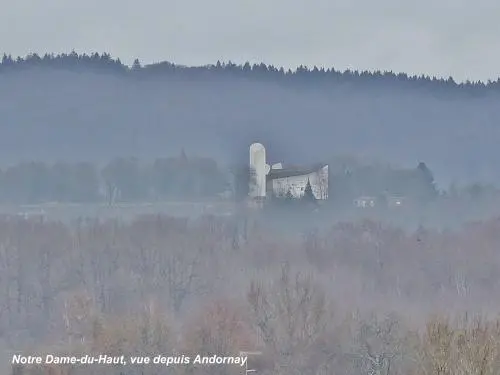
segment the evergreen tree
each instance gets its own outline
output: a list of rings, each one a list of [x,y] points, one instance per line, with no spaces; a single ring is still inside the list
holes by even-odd
[[[133,71],[139,71],[141,69],[141,65],[139,59],[136,58],[133,63],[132,68]]]
[[[417,169],[421,177],[420,177],[423,184],[422,189],[421,195],[423,200],[427,200],[435,198],[438,194],[433,174],[426,165],[425,163],[421,162],[418,165]]]
[[[302,199],[307,202],[316,202],[316,198],[313,193],[311,183],[310,185],[310,180],[308,179],[304,192]]]
[[[11,55],[4,54],[2,58],[2,65],[5,66],[10,66],[14,65],[14,61]]]

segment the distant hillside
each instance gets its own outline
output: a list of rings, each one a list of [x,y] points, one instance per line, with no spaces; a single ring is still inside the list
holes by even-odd
[[[262,64],[237,66],[231,63],[197,67],[182,67],[166,62],[142,67],[138,60],[131,69],[107,54],[71,55],[32,55],[22,58],[3,57],[0,67],[0,158],[3,164],[35,159],[45,161],[108,161],[111,157],[127,155],[150,159],[175,154],[183,147],[191,154],[212,157],[222,162],[246,161],[248,142],[259,140],[267,145],[270,160],[298,163],[326,160],[336,154],[358,155],[412,166],[423,159],[434,170],[437,181],[446,184],[453,180],[500,182],[500,154],[497,150],[500,140],[500,80],[486,83],[463,83],[427,77],[415,77],[387,72],[346,72],[300,67],[294,72]]]

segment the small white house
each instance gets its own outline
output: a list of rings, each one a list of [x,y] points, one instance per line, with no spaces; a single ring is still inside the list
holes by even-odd
[[[376,198],[374,197],[366,196],[362,196],[357,198],[354,200],[354,206],[360,208],[371,208],[375,207],[376,203]]]

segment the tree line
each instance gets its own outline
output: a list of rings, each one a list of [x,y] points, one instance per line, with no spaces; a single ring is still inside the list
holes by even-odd
[[[205,79],[225,77],[238,77],[246,79],[260,79],[288,84],[314,85],[327,88],[345,84],[350,86],[388,88],[426,89],[438,93],[454,94],[463,93],[477,95],[485,94],[492,91],[497,91],[500,87],[500,78],[495,81],[474,81],[456,82],[452,77],[446,78],[431,77],[426,75],[409,75],[405,73],[395,73],[391,71],[366,71],[348,70],[342,71],[332,68],[300,66],[293,70],[262,63],[258,64],[247,62],[243,64],[236,64],[230,61],[196,67],[188,67],[174,64],[166,61],[143,66],[137,58],[131,67],[126,65],[118,58],[114,58],[108,53],[79,54],[73,51],[68,54],[51,54],[47,53],[42,56],[36,53],[32,53],[24,57],[14,57],[4,53],[0,63],[0,73],[34,67],[75,70],[110,72],[136,77],[150,77],[155,78],[166,75],[194,79]]]
[[[103,165],[87,162],[68,163],[60,162],[50,164],[39,161],[23,162],[0,169],[0,203],[23,204],[37,204],[49,202],[74,203],[102,203],[182,200],[215,199],[230,199],[240,202],[248,198],[250,181],[254,178],[248,166],[235,165],[227,167],[220,165],[212,158],[187,156],[183,150],[178,156],[158,158],[150,162],[144,162],[132,157],[118,157]],[[415,169],[396,169],[385,166],[368,166],[362,165],[339,168],[335,168],[335,162],[332,158],[329,180],[329,205],[337,207],[350,206],[355,198],[362,196],[372,196],[381,201],[390,196],[404,197],[420,204],[433,202],[440,198],[457,201],[491,199],[498,197],[499,193],[496,187],[476,184],[460,187],[453,185],[447,190],[438,190],[432,173],[425,164],[421,162]],[[294,205],[286,194],[283,198],[273,197],[270,202],[285,206]],[[312,194],[307,194],[310,184],[302,201],[309,202]],[[300,202],[295,202],[301,207]]]
[[[106,201],[110,203],[120,201],[128,202],[145,200],[213,198],[227,189],[228,179],[224,172],[214,160],[208,158],[186,157],[184,153],[179,157],[159,158],[150,163],[141,163],[137,158],[115,158],[102,167],[89,162],[70,163],[58,162],[51,165],[41,162],[23,162],[0,170],[0,201],[5,203],[34,204],[54,201],[61,202],[74,202],[85,203]]]

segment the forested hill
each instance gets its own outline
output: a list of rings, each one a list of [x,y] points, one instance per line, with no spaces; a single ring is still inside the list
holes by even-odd
[[[263,65],[222,63],[201,67],[185,67],[166,62],[144,66],[137,61],[130,68],[108,54],[81,55],[71,53],[56,56],[32,54],[22,59],[4,55],[0,68],[0,158],[3,164],[35,159],[45,161],[65,160],[106,161],[113,157],[126,155],[153,158],[177,154],[183,146],[190,153],[225,161],[246,160],[248,142],[258,140],[267,144],[270,160],[298,163],[323,160],[337,154],[363,155],[399,164],[413,165],[421,159],[433,167],[438,181],[471,180],[500,182],[500,154],[497,150],[500,143],[500,81],[455,83],[452,79],[442,79],[385,72],[362,72],[300,67],[294,71]]]
[[[215,64],[198,67],[191,67],[176,65],[169,62],[163,62],[141,66],[140,60],[136,59],[131,67],[123,64],[119,58],[115,59],[108,53],[79,54],[73,52],[69,54],[46,54],[42,56],[31,54],[25,57],[14,58],[10,55],[4,54],[0,66],[0,72],[8,72],[24,70],[28,68],[39,67],[60,69],[75,71],[114,73],[134,77],[151,77],[156,78],[167,75],[188,78],[219,78],[224,75],[232,78],[236,77],[248,79],[263,79],[283,83],[307,85],[326,88],[342,84],[348,84],[360,87],[365,87],[381,85],[394,88],[423,89],[435,90],[447,95],[483,95],[489,92],[500,92],[500,77],[495,81],[483,82],[479,81],[473,82],[469,81],[457,83],[450,77],[446,79],[422,75],[418,76],[388,71],[358,71],[347,70],[343,72],[330,68],[307,67],[301,66],[294,70],[263,64],[252,64],[248,62],[243,65],[237,65],[231,62],[223,63],[219,61]]]

